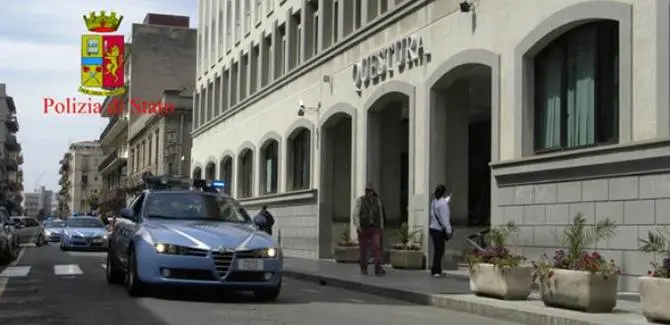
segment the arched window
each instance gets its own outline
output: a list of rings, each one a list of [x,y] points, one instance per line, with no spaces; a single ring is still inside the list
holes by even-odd
[[[192,178],[195,179],[201,179],[202,177],[202,171],[200,167],[196,167],[193,171],[193,175]]]
[[[311,160],[311,134],[309,130],[305,128],[299,128],[292,133],[288,140],[288,155],[287,178],[289,190],[297,190],[308,189],[310,186]]]
[[[224,185],[223,192],[228,195],[232,195],[232,188],[233,184],[232,180],[233,174],[233,158],[230,156],[225,156],[220,162],[220,172],[219,179],[223,181]]]
[[[619,123],[619,78],[618,74],[619,60],[619,27],[616,21],[602,20],[581,25],[568,31],[547,45],[535,58],[534,64],[535,128],[535,150],[539,152],[570,149],[618,142]]]
[[[216,176],[216,167],[214,162],[209,162],[206,166],[205,170],[205,174],[206,180],[214,180]]]
[[[272,194],[278,192],[278,150],[279,148],[278,141],[272,139],[265,142],[261,148],[261,172],[262,178],[261,177],[262,194]]]
[[[252,149],[245,149],[240,155],[238,159],[238,163],[239,167],[238,172],[238,185],[237,196],[240,198],[247,198],[253,196],[253,156],[254,154]]]

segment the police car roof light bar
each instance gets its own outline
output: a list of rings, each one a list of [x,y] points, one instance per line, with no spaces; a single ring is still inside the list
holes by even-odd
[[[156,190],[163,190],[184,189],[188,189],[188,184],[185,184],[182,180],[166,177],[153,176],[149,171],[143,174],[142,178],[147,189]]]
[[[199,189],[200,189],[205,192],[215,193],[219,193],[219,188],[222,188],[224,183],[221,181],[212,181],[208,183],[206,180],[198,179],[193,179],[193,187]]]

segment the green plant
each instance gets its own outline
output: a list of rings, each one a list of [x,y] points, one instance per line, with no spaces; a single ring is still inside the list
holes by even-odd
[[[610,238],[615,233],[616,225],[611,219],[605,219],[600,221],[594,225],[588,225],[586,220],[580,212],[573,219],[563,232],[561,240],[562,244],[565,249],[556,251],[552,259],[550,259],[544,254],[538,261],[533,263],[535,269],[533,274],[535,278],[543,279],[550,278],[553,274],[552,269],[563,269],[583,271],[587,271],[599,274],[605,277],[619,273],[619,269],[615,264],[613,260],[608,261],[602,257],[599,253],[595,252],[587,253],[589,247],[596,246],[599,241]]]
[[[393,244],[391,248],[398,250],[421,250],[423,241],[423,232],[420,230],[410,230],[408,223],[402,223],[399,229],[394,232],[392,236],[397,238],[397,243]]]
[[[349,226],[345,227],[340,237],[340,239],[338,243],[338,246],[343,247],[353,247],[358,246],[358,243],[352,240],[351,237],[351,232]]]
[[[490,232],[485,236],[485,240],[488,244],[487,248],[483,250],[476,249],[472,253],[468,255],[467,260],[471,270],[473,270],[473,265],[482,263],[492,264],[496,267],[502,268],[509,267],[518,267],[526,258],[512,253],[506,246],[510,236],[518,233],[520,229],[514,222],[508,222],[508,223],[491,228]]]
[[[642,245],[639,250],[646,253],[657,253],[665,256],[660,264],[655,261],[650,263],[652,267],[652,270],[648,271],[648,275],[653,277],[670,278],[670,232],[666,229],[657,229],[657,230],[648,232],[647,239],[639,239]]]

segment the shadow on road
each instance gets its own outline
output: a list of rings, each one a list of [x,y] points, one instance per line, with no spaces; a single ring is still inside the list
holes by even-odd
[[[265,301],[257,299],[251,292],[235,291],[225,291],[197,288],[153,288],[149,297],[153,298],[166,300],[213,303],[242,304],[269,304],[273,305],[292,304],[306,304],[318,302],[325,303],[349,303],[384,305],[411,305],[411,303],[379,297],[365,295],[364,299],[360,298],[361,294],[340,289],[309,286],[307,283],[303,286],[286,286],[283,288],[279,298],[274,301]],[[313,288],[322,289],[324,290],[318,290]]]

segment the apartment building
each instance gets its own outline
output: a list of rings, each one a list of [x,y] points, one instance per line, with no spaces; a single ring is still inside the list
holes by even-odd
[[[0,83],[0,119],[4,123],[0,123],[0,202],[11,201],[16,208],[15,213],[20,213],[23,197],[23,173],[21,166],[23,163],[23,157],[21,151],[21,146],[17,138],[17,134],[19,130],[16,107],[13,97],[9,96],[5,84]]]
[[[44,186],[40,186],[40,188],[35,190],[35,192],[25,193],[25,198],[23,206],[23,214],[27,216],[37,217],[40,216],[40,211],[42,211],[42,217],[50,215],[52,210],[52,200],[54,192],[46,189]]]
[[[170,175],[176,177],[188,177],[190,169],[191,140],[190,133],[192,126],[192,99],[193,88],[182,90],[164,90],[161,99],[161,103],[169,103],[174,106],[174,111],[168,114],[161,114],[153,115],[145,121],[143,129],[131,140],[131,144],[129,170],[131,186],[143,186],[141,176],[148,171],[154,175]]]
[[[102,194],[102,178],[97,171],[97,167],[103,158],[103,154],[99,143],[96,139],[95,141],[82,141],[71,144],[68,151],[60,162],[61,167],[59,172],[61,176],[59,183],[61,186],[60,194],[61,208],[61,216],[67,217],[75,213],[81,214],[90,212],[96,207],[91,207],[91,198]]]
[[[173,130],[174,120],[188,119],[183,125],[190,130],[191,119],[192,95],[186,96],[189,105],[184,105],[184,97],[180,95],[184,90],[192,90],[195,78],[196,30],[189,28],[189,17],[149,13],[142,24],[133,24],[131,37],[132,43],[127,45],[125,65],[128,91],[122,96],[107,98],[104,104],[105,108],[120,102],[126,107],[126,114],[109,116],[103,108],[103,117],[109,117],[109,122],[99,139],[106,158],[97,167],[103,178],[105,193],[103,200],[103,206],[114,202],[122,204],[128,198],[127,188],[137,187],[141,181],[141,173],[148,171],[156,173],[165,171],[165,156],[171,154],[174,138],[180,139],[180,148],[187,142],[190,157],[190,136],[186,139]],[[137,110],[138,105],[150,103],[169,108],[169,114],[159,114]]]
[[[664,0],[442,1],[335,0],[219,1],[199,0],[198,75],[194,97],[193,174],[228,178],[232,193],[252,209],[267,202],[277,217],[285,253],[290,256],[329,257],[337,224],[348,223],[354,200],[370,181],[386,204],[388,218],[393,226],[406,220],[411,226],[426,230],[431,193],[436,184],[445,183],[452,192],[452,222],[465,233],[479,226],[514,221],[522,227],[518,247],[531,260],[560,246],[556,236],[579,212],[591,223],[609,216],[620,225],[615,236],[598,247],[623,267],[622,289],[636,290],[635,276],[645,273],[650,257],[637,252],[638,239],[657,226],[670,224],[666,212],[670,194],[664,161],[670,151],[670,26],[670,2]]]
[[[39,210],[40,194],[33,192],[25,193],[25,198],[23,204],[23,209],[22,214],[26,216],[37,217]]]

